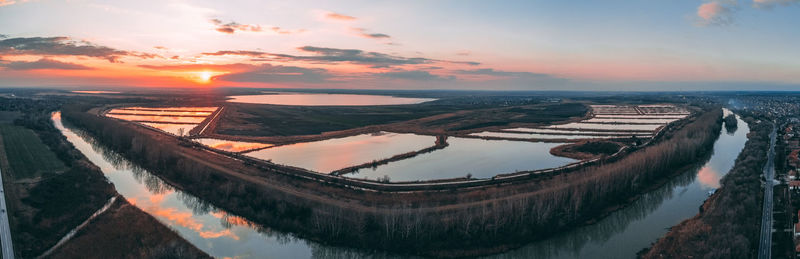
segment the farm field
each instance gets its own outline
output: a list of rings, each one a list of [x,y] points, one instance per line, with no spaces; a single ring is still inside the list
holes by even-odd
[[[17,179],[30,178],[35,178],[47,173],[52,173],[65,170],[66,168],[62,161],[52,152],[41,141],[32,130],[18,126],[7,124],[0,124],[0,134],[2,134],[3,143],[9,162],[12,171]]]

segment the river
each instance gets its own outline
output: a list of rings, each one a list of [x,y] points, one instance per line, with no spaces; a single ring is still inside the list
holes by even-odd
[[[118,154],[106,148],[80,130],[63,126],[59,113],[53,113],[54,124],[71,143],[101,169],[120,194],[130,202],[171,228],[200,249],[215,257],[258,258],[390,258],[394,256],[378,252],[336,247],[297,238],[292,235],[271,230],[213,206],[203,200],[172,187],[151,173],[135,165]],[[739,129],[730,133],[723,127],[719,138],[714,145],[714,152],[706,162],[670,180],[667,184],[643,196],[631,205],[610,215],[594,224],[567,231],[561,234],[490,258],[633,258],[637,252],[665,234],[668,228],[696,214],[699,207],[708,196],[708,191],[718,187],[720,178],[731,169],[736,158],[744,146],[749,129],[744,121],[738,120]]]

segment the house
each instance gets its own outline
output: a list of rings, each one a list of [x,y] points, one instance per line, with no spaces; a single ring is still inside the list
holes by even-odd
[[[795,190],[800,190],[800,181],[796,180],[794,180],[789,182],[789,189],[794,191]]]

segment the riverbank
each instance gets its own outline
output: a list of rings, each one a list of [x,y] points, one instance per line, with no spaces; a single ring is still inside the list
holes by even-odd
[[[17,256],[24,258],[34,258],[52,248],[72,230],[82,224],[107,203],[110,198],[118,195],[113,185],[107,181],[101,170],[90,162],[66,140],[52,124],[48,110],[56,109],[60,104],[19,99],[9,102],[12,109],[18,109],[21,114],[14,125],[4,125],[0,132],[4,141],[0,141],[0,166],[2,170],[5,189],[8,199],[14,245]],[[76,251],[101,250],[108,246],[113,246],[117,240],[111,239],[97,240],[91,244],[77,245],[67,238],[63,245],[75,247]],[[149,231],[132,232],[130,238],[141,239],[148,237],[159,239],[169,229],[159,224],[155,224],[151,228],[159,231]],[[97,228],[88,222],[87,227],[92,232],[80,231],[97,235],[104,235],[121,228],[117,226],[109,228]],[[125,221],[132,222],[141,221],[148,214],[128,212],[124,214]],[[97,258],[94,254],[73,254],[74,257]],[[182,245],[192,247],[185,240],[179,239]],[[136,247],[138,243],[131,243],[129,247]],[[195,249],[197,255],[204,254]],[[52,256],[61,256],[57,252]]]
[[[156,219],[137,208],[124,199],[117,199],[108,210],[94,219],[84,228],[76,233],[70,241],[53,251],[52,255],[46,258],[174,258],[212,258],[206,254],[190,244],[171,229],[164,226]]]
[[[446,192],[429,192],[387,193],[356,190],[291,176],[278,172],[281,168],[265,166],[261,168],[245,164],[221,155],[180,145],[179,140],[128,123],[102,118],[76,111],[65,111],[65,117],[91,132],[101,141],[174,183],[180,188],[258,223],[263,223],[282,231],[296,233],[302,237],[339,245],[376,248],[393,251],[417,251],[422,254],[441,256],[472,256],[506,250],[575,226],[607,208],[623,203],[646,186],[674,172],[674,165],[690,163],[705,153],[718,134],[721,122],[720,110],[707,112],[668,132],[666,139],[607,164],[588,166],[571,173],[525,179],[510,183],[451,190]]]
[[[769,145],[769,133],[771,129],[771,123],[750,117],[743,118],[750,125],[751,131],[744,149],[737,158],[733,169],[722,179],[720,188],[708,199],[703,203],[698,214],[671,228],[669,232],[649,248],[639,253],[641,258],[669,258],[693,256],[698,258],[709,256],[719,258],[754,257],[758,244],[759,233],[758,224],[761,213],[761,185],[760,177],[766,158],[765,151]]]

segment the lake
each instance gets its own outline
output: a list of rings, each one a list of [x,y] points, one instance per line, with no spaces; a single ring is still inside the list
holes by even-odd
[[[377,95],[338,94],[321,94],[299,93],[281,93],[277,94],[247,95],[229,96],[227,102],[258,104],[287,105],[308,106],[363,106],[386,105],[398,105],[417,104],[437,100],[429,98],[411,98]]]

